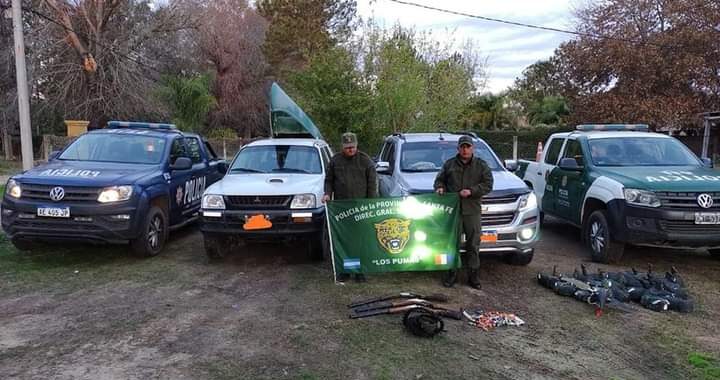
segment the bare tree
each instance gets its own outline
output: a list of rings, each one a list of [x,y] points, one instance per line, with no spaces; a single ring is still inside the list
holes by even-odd
[[[10,10],[10,0],[0,0],[0,138],[2,138],[2,145],[4,154],[6,160],[12,159],[12,142],[10,137],[12,126],[17,118],[17,98],[15,72],[15,63],[14,58],[12,20],[9,18],[4,17],[5,12]]]
[[[248,138],[255,135],[264,134],[268,131],[267,92],[268,87],[267,66],[262,50],[262,46],[267,28],[267,22],[251,8],[246,0],[212,0],[195,3],[196,9],[200,9],[196,39],[199,50],[210,64],[215,74],[215,80],[213,93],[218,103],[216,110],[211,116],[213,128],[231,128]]]
[[[151,44],[189,26],[190,19],[172,5],[154,9],[148,0],[43,0],[42,5],[34,14],[45,21],[37,32],[41,37],[35,40],[37,76],[36,80],[37,90],[50,106],[59,109],[65,117],[88,119],[96,123],[108,117],[123,118],[157,118],[161,113],[162,107],[152,94],[156,86],[160,64],[149,54]]]

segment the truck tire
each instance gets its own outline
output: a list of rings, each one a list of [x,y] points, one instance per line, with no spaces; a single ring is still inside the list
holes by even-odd
[[[223,259],[231,248],[230,240],[227,236],[220,234],[204,233],[203,236],[205,253],[210,260],[219,260]]]
[[[514,252],[506,255],[505,258],[506,263],[517,266],[525,266],[529,264],[532,260],[534,255],[534,248],[528,252],[522,253],[524,252]]]
[[[145,217],[141,224],[141,231],[140,236],[130,242],[133,250],[138,256],[145,257],[150,257],[155,256],[161,252],[168,237],[167,216],[162,208],[156,206],[152,206]]]
[[[713,259],[720,259],[720,248],[716,248],[712,249],[708,249],[708,251]]]
[[[12,244],[17,250],[22,251],[28,251],[32,250],[35,246],[35,244],[29,240],[18,238],[14,238],[10,240]]]
[[[596,210],[587,218],[583,226],[583,239],[590,250],[592,261],[602,263],[616,263],[622,258],[625,248],[625,244],[614,240],[610,235],[610,228],[606,210]]]
[[[322,234],[318,233],[309,238],[306,242],[306,254],[308,258],[313,261],[322,261],[323,257],[322,242]]]
[[[330,258],[329,241],[329,236],[326,225],[324,224],[321,232],[311,237],[307,244],[308,254],[308,259],[315,261],[322,261]]]

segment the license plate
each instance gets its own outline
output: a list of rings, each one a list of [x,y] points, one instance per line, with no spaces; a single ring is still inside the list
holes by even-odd
[[[483,243],[496,243],[498,239],[498,236],[496,231],[483,231],[480,238],[482,244]]]
[[[272,228],[272,224],[270,220],[263,215],[253,215],[244,223],[243,228],[245,230],[256,230],[267,229]]]
[[[699,213],[695,213],[695,224],[720,224],[720,213],[711,213],[697,212]]]
[[[70,218],[70,212],[69,207],[62,208],[52,207],[39,207],[37,210],[37,216],[44,217],[66,218]]]

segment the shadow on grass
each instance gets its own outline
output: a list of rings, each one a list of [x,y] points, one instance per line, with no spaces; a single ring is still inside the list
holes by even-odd
[[[69,244],[39,244],[31,251],[19,251],[9,241],[5,235],[0,235],[0,257],[4,271],[22,272],[27,271],[42,271],[66,267],[90,267],[104,265],[119,260],[129,260],[131,255],[127,247],[122,246]]]

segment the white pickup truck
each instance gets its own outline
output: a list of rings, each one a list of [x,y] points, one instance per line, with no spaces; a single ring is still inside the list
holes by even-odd
[[[222,258],[229,250],[231,243],[238,240],[254,240],[298,242],[310,258],[319,259],[329,255],[327,235],[325,228],[325,206],[320,202],[324,192],[325,167],[333,153],[312,121],[277,84],[273,84],[270,95],[272,138],[257,140],[242,147],[233,160],[224,178],[205,190],[202,201],[201,222],[206,254],[212,259]]]
[[[545,145],[545,149],[539,162],[520,160],[516,173],[536,194],[541,211],[541,219],[546,214],[580,227],[583,240],[589,247],[593,261],[606,263],[620,261],[626,244],[634,244],[685,247],[706,247],[713,256],[720,256],[720,173],[712,169],[709,160],[699,158],[677,139],[666,135],[648,132],[648,125],[579,125],[576,131],[551,135]]]

